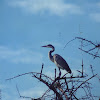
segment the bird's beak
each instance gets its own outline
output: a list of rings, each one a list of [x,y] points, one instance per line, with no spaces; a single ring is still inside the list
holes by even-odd
[[[40,46],[43,47],[48,47],[46,46]]]

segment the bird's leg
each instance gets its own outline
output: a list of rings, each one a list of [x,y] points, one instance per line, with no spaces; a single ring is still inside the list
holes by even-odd
[[[61,71],[59,67],[59,78],[61,75]]]
[[[59,78],[60,80],[61,72],[60,67],[59,69],[59,76],[57,77],[58,81],[58,83],[60,83]]]

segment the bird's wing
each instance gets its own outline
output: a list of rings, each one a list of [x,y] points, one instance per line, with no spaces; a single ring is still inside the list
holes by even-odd
[[[55,64],[62,69],[64,69],[70,73],[71,73],[71,71],[68,64],[67,63],[60,55],[56,54],[54,56],[53,54],[54,62]]]

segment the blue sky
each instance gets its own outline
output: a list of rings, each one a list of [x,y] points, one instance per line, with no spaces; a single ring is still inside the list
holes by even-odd
[[[50,44],[50,43],[56,47],[56,49],[55,53],[57,53],[63,56],[66,60],[70,66],[75,75],[76,73],[77,75],[76,71],[77,69],[81,69],[81,61],[82,57],[84,59],[85,71],[90,74],[91,73],[89,67],[90,64],[93,64],[96,74],[97,72],[100,76],[100,59],[98,59],[94,60],[93,58],[88,55],[81,52],[77,49],[79,45],[79,42],[74,41],[71,43],[63,50],[63,48],[67,42],[74,38],[78,36],[83,37],[90,40],[94,42],[99,42],[100,40],[100,1],[98,0],[44,0],[0,0],[0,87],[2,90],[2,99],[5,100],[26,100],[24,99],[20,99],[16,90],[16,84],[17,84],[20,90],[21,94],[28,96],[30,96],[37,97],[41,95],[44,90],[42,89],[43,85],[42,84],[29,76],[27,76],[15,79],[11,81],[5,81],[5,79],[27,72],[33,71],[38,72],[40,72],[41,66],[43,62],[44,64],[44,73],[51,76],[53,75],[53,72],[56,66],[48,59],[48,50],[50,49],[42,48],[40,47],[43,45]],[[95,94],[100,96],[99,92],[100,90],[99,86],[100,87],[99,83],[97,79],[94,80],[96,81],[92,81],[94,87],[96,83],[96,85],[94,93]],[[38,88],[35,87],[37,86]]]

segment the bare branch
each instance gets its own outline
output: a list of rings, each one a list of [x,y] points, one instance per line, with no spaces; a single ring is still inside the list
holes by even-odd
[[[56,92],[57,97],[62,99],[59,100],[63,100],[61,96],[57,91],[53,85],[55,82],[55,81],[51,83],[53,84],[48,84],[48,82],[44,81],[46,80],[41,79],[34,75],[35,79],[36,78],[42,82],[49,87],[49,89],[53,90],[54,92],[55,94]]]
[[[93,42],[88,40],[84,38],[79,37],[75,37],[76,39],[80,39],[81,40],[86,41],[95,46],[96,46]]]
[[[41,76],[43,69],[44,64],[42,64],[41,72],[40,77],[41,79]]]
[[[95,75],[94,75],[82,83],[73,91],[73,93],[77,91],[77,89],[81,87],[84,83],[88,81],[97,75],[96,73]]]
[[[84,52],[89,54],[90,55],[91,55],[96,58],[96,57],[100,58],[100,56],[98,56],[89,52],[84,50],[80,48],[79,49],[83,51],[84,51]]]
[[[93,76],[88,75],[84,70],[84,65],[83,60],[82,58],[81,70],[77,70],[76,68],[76,70],[78,74],[79,75],[73,75],[73,74],[70,76],[66,75],[69,73],[67,73],[63,75],[61,75],[61,72],[59,68],[59,74],[57,77],[57,71],[55,68],[54,72],[54,76],[52,77],[50,77],[44,74],[43,73],[44,64],[42,64],[42,69],[41,67],[40,73],[34,72],[30,72],[18,75],[11,78],[5,80],[10,80],[23,76],[27,75],[31,75],[31,77],[35,78],[45,85],[46,87],[47,85],[47,89],[42,95],[42,96],[36,99],[30,97],[22,96],[21,95],[17,86],[16,86],[18,94],[19,94],[19,97],[26,98],[28,98],[32,100],[40,100],[44,99],[47,100],[45,99],[56,100],[81,100],[83,99],[94,100],[94,97],[96,98],[96,96],[94,96],[93,95],[91,91],[92,87],[91,86],[92,84],[88,81],[95,77],[97,77],[97,74],[95,74],[93,68],[92,64],[90,65],[91,71],[93,75]],[[81,41],[81,47],[79,49],[84,52],[90,54],[88,55],[92,55],[95,59],[96,57],[100,58],[99,54],[100,44],[96,44],[91,41],[88,40],[84,38],[79,37],[75,37],[75,38],[71,40],[66,44],[64,48],[71,42],[75,40],[76,40],[76,39]],[[81,90],[83,91],[81,92],[85,94],[84,95],[80,97],[77,97],[78,90],[82,89]],[[87,44],[90,44],[89,47],[86,47]],[[99,80],[100,82],[100,78],[98,78]],[[92,53],[93,51],[94,53],[94,54]],[[91,78],[88,78],[89,77]]]

